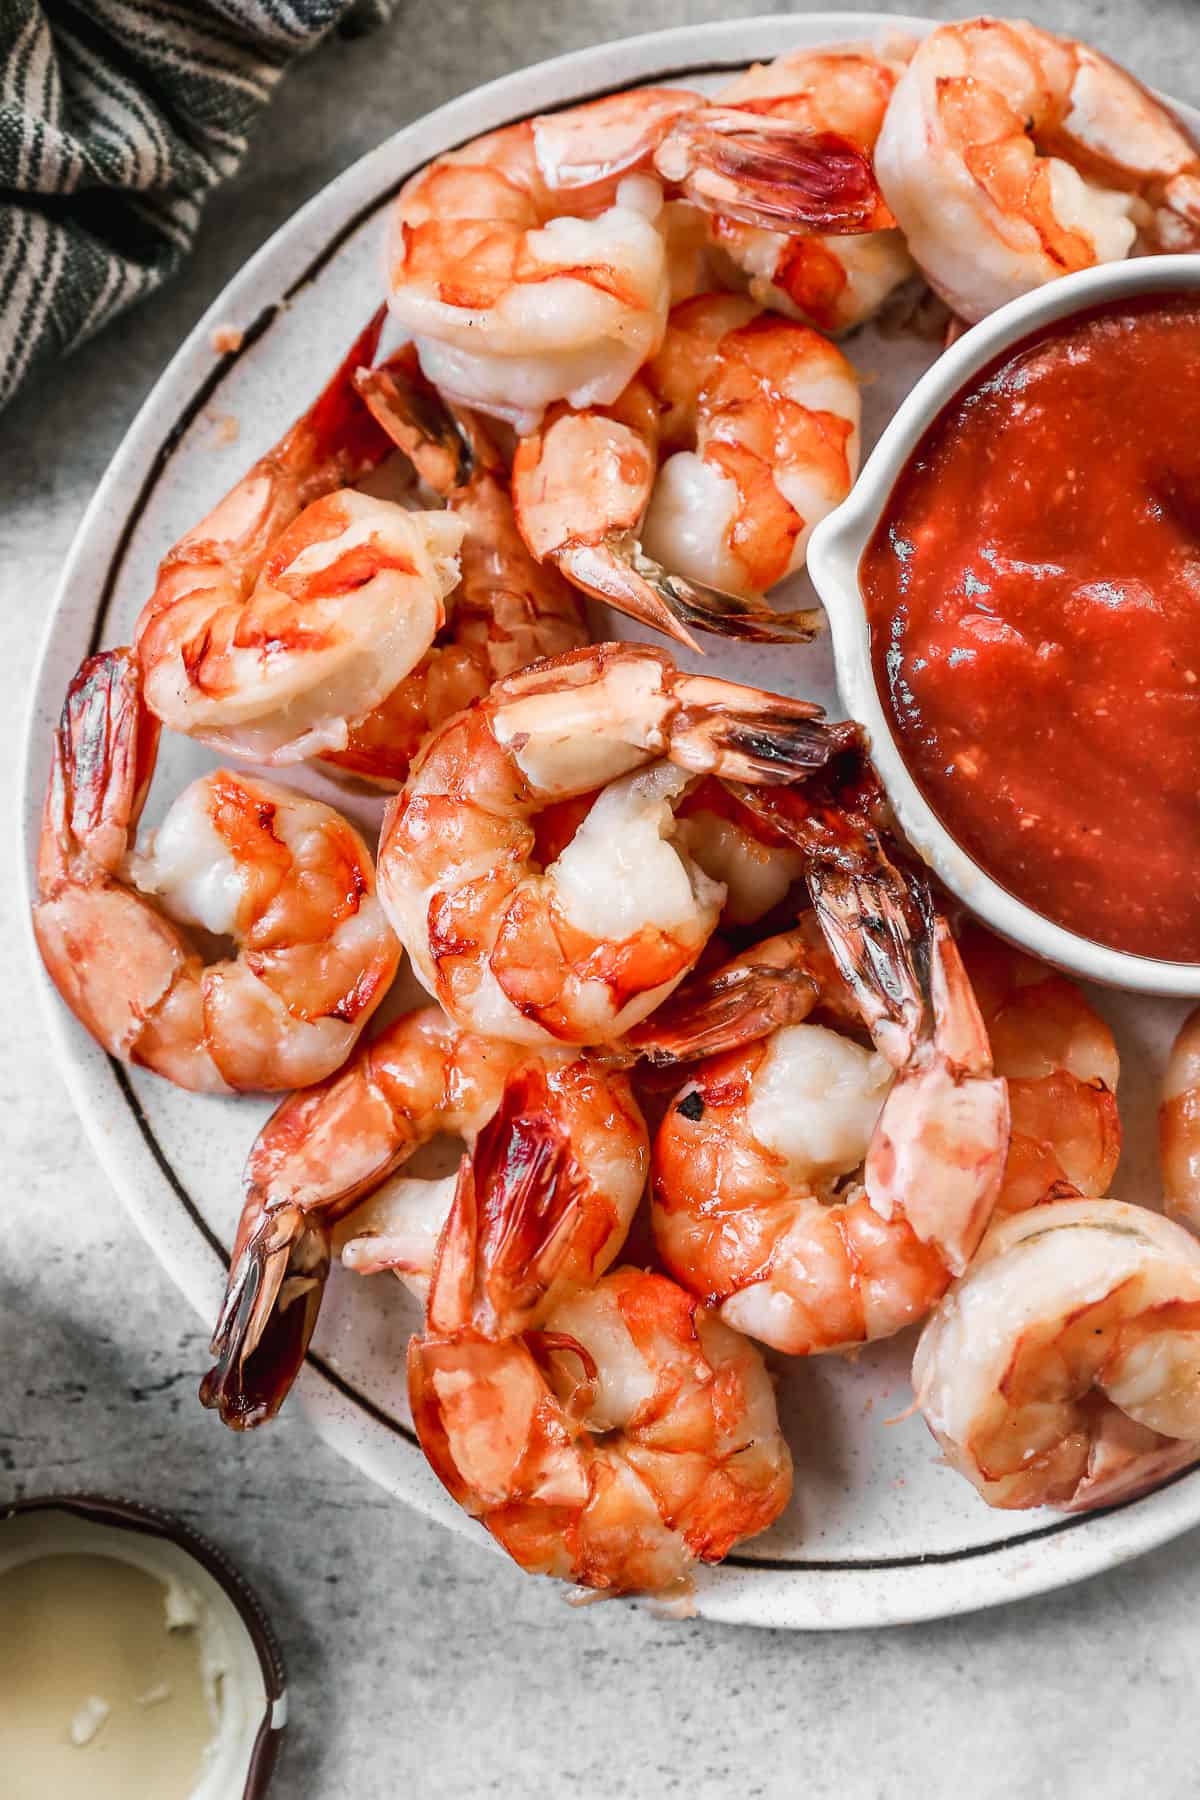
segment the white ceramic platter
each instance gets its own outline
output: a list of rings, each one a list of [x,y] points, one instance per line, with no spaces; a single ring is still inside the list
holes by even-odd
[[[212,504],[297,413],[378,301],[385,207],[405,178],[435,154],[502,123],[633,84],[663,81],[714,89],[745,63],[797,47],[928,26],[891,16],[828,13],[675,29],[570,55],[503,79],[447,105],[383,144],[309,203],[244,268],[182,346],[150,396],[103,479],[66,563],[33,700],[24,783],[27,848],[32,855],[53,723],[69,676],[90,650],[126,641],[163,551]],[[909,1406],[909,1337],[846,1359],[777,1360],[782,1413],[798,1467],[794,1503],[773,1530],[700,1579],[697,1600],[705,1617],[776,1627],[864,1627],[962,1612],[1059,1586],[1134,1557],[1200,1520],[1200,1477],[1193,1470],[1138,1502],[1085,1518],[995,1513],[939,1462],[921,1419],[886,1422]],[[239,1206],[239,1172],[268,1103],[195,1097],[110,1062],[74,1023],[47,983],[50,1021],[73,1096],[105,1171],[166,1268],[206,1321],[216,1317]],[[485,1545],[491,1541],[450,1502],[426,1467],[412,1434],[403,1385],[404,1347],[417,1315],[397,1282],[334,1275],[298,1395],[324,1439],[398,1497]],[[1152,1141],[1155,1084],[1180,1007],[1097,990],[1093,997],[1119,1035],[1126,1144],[1116,1194],[1138,1202],[1158,1193]],[[864,378],[867,447],[934,353],[928,342],[865,330],[846,346]],[[803,693],[839,711],[827,638],[799,652],[715,648],[709,665],[738,678]],[[210,758],[187,741],[165,740],[149,820]],[[241,350],[219,356],[212,339],[219,324],[243,330]]]

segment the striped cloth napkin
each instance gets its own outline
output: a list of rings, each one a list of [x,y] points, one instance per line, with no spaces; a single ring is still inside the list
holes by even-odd
[[[248,130],[293,57],[312,48],[329,30],[361,31],[385,19],[392,0],[0,0],[0,407],[37,365],[69,350],[177,271],[190,249],[206,194],[236,169],[246,149]]]

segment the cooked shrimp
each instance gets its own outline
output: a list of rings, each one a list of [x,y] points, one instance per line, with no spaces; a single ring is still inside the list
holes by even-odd
[[[995,1071],[1007,1079],[1012,1130],[1003,1183],[995,1208],[996,1217],[1069,1195],[1099,1197],[1108,1193],[1121,1151],[1121,1129],[1116,1097],[1120,1064],[1111,1030],[1073,982],[991,936],[980,927],[968,924],[959,934],[959,947],[989,1037]]]
[[[762,314],[752,302],[733,295],[695,296],[673,309],[660,352],[613,407],[548,412],[542,427],[521,440],[514,463],[513,490],[518,526],[535,557],[551,560],[582,589],[695,647],[688,626],[740,637],[803,641],[812,636],[818,614],[773,612],[758,596],[801,565],[811,528],[848,493],[858,462],[859,395],[853,371],[838,350],[805,326]]]
[[[522,1568],[609,1592],[660,1591],[686,1581],[698,1562],[718,1562],[738,1543],[768,1527],[784,1509],[791,1492],[792,1460],[778,1424],[772,1385],[757,1349],[663,1276],[626,1268],[559,1298],[544,1315],[541,1329],[520,1336],[479,1329],[473,1295],[492,1290],[500,1240],[478,1230],[478,1214],[461,1187],[437,1257],[425,1333],[410,1342],[408,1364],[412,1416],[429,1462],[454,1499],[481,1522]],[[541,1228],[536,1194],[519,1206],[512,1236],[532,1266],[554,1265],[554,1220]],[[491,1150],[502,1167],[510,1149],[502,1135]]]
[[[835,335],[856,326],[875,313],[889,294],[913,273],[914,266],[886,208],[880,207],[876,221],[883,229],[864,229],[852,235],[784,234],[712,214],[709,218],[711,241],[748,283],[750,296],[760,304]],[[896,81],[912,55],[912,41],[896,38],[879,47],[863,42],[788,53],[767,64],[754,64],[720,93],[719,102],[749,112],[806,126],[815,132],[834,132],[872,153]]]
[[[1188,1015],[1175,1040],[1167,1065],[1159,1114],[1159,1143],[1166,1215],[1200,1236],[1200,1009]]]
[[[868,759],[859,728],[843,726],[843,743],[817,774],[799,786],[755,787],[728,781],[724,782],[746,827],[760,832],[765,843],[789,842],[801,851],[809,875],[829,864],[846,871],[875,871],[880,860],[879,838],[891,835],[893,822],[887,798]]]
[[[673,807],[694,774],[717,772],[766,783],[801,779],[844,745],[847,727],[825,725],[811,705],[713,679],[683,675],[664,653],[643,645],[608,643],[569,653],[496,684],[487,698],[434,733],[384,819],[380,848],[381,894],[422,982],[460,1025],[493,1036],[531,1042],[603,1043],[618,1037],[653,1009],[693,966],[716,924],[724,894],[675,843]],[[537,864],[535,820],[545,807],[603,787],[571,841],[547,867]]]
[[[415,512],[357,491],[351,486],[383,461],[394,446],[353,389],[354,371],[375,354],[382,312],[361,336],[316,402],[208,515],[169,551],[134,632],[149,708],[163,723],[229,754],[278,765],[345,748],[351,726],[380,703],[423,656],[444,620],[444,599],[456,582],[463,520],[444,512]]]
[[[922,1332],[912,1368],[917,1403],[951,1466],[963,1473],[993,1507],[1017,1508],[1045,1505],[1078,1512],[1132,1497],[1200,1455],[1200,1245],[1181,1227],[1141,1207],[1106,1199],[1060,1200],[993,1225],[963,1278],[953,1287]]]
[[[793,929],[764,940],[712,970],[692,975],[625,1039],[628,1049],[661,1066],[704,1060],[760,1040],[784,1026],[802,1023],[815,1013],[821,1022],[851,1033],[862,1028],[862,1018],[851,991],[838,970],[815,914],[810,913]]]
[[[698,296],[673,310],[661,350],[645,369],[645,379],[660,401],[661,465],[641,535],[648,555],[678,575],[744,596],[760,595],[802,566],[811,529],[847,495],[858,467],[860,403],[855,373],[838,348],[804,325],[760,311],[752,302],[735,295]]]
[[[679,834],[689,853],[710,878],[721,882],[727,890],[721,917],[721,929],[754,926],[785,899],[804,873],[805,853],[793,840],[766,820],[759,818],[716,778],[705,778],[687,795],[678,809]]]
[[[579,595],[552,567],[542,566],[529,554],[515,526],[507,472],[495,445],[474,417],[453,418],[417,370],[410,347],[378,369],[360,370],[355,384],[369,407],[466,529],[460,552],[461,578],[449,601],[449,619],[423,657],[392,693],[349,730],[346,747],[323,758],[328,764],[381,785],[396,786],[404,781],[413,756],[429,732],[485,694],[494,681],[538,660],[585,644],[589,635]]]
[[[540,427],[520,440],[513,465],[512,496],[518,527],[533,556],[556,566],[580,589],[697,650],[690,627],[745,639],[806,641],[813,635],[813,613],[776,613],[757,599],[723,591],[662,566],[646,553],[638,535],[658,474],[660,400],[643,379],[635,379],[612,406],[575,410],[557,405],[548,411]]]
[[[986,1035],[945,921],[923,917],[914,935],[903,883],[883,861],[869,877],[825,869],[816,885],[817,913],[877,1048],[870,1052],[839,1031],[808,1023],[787,1025],[764,1041],[719,1057],[695,1070],[658,1130],[653,1159],[654,1232],[669,1272],[716,1306],[722,1320],[792,1355],[842,1349],[894,1333],[927,1313],[972,1256],[999,1190],[1009,1127],[1004,1083],[992,1074]]]
[[[701,207],[767,224],[829,218],[828,228],[862,229],[859,220],[880,204],[869,161],[855,144],[819,138],[786,122],[744,115],[683,90],[648,87],[505,127],[435,160],[407,183],[395,203],[389,258],[390,306],[417,346],[424,371],[443,393],[530,431],[546,405],[563,398],[576,407],[611,404],[661,341],[669,295],[666,246],[657,225],[663,192],[650,167]]]
[[[1028,22],[983,18],[940,26],[922,42],[896,86],[876,144],[875,165],[882,191],[924,276],[958,316],[971,323],[1056,276],[1144,251],[1200,249],[1200,149],[1178,119],[1125,71],[1077,40],[1057,37]]]
[[[371,854],[348,822],[326,805],[259,779],[217,769],[184,789],[143,849],[133,843],[153,772],[159,728],[142,701],[136,656],[125,648],[90,658],[71,682],[56,736],[39,853],[34,928],[45,966],[72,1011],[108,1053],[199,1091],[278,1090],[321,1079],[341,1065],[396,974],[400,951],[377,900]],[[234,938],[238,955],[206,964],[187,927]]]
[[[434,1006],[405,1015],[359,1051],[335,1077],[286,1099],[261,1131],[248,1160],[242,1212],[224,1302],[211,1345],[216,1362],[201,1386],[201,1399],[238,1430],[274,1417],[302,1363],[314,1329],[338,1229],[343,1264],[365,1274],[391,1269],[424,1297],[456,1183],[396,1176],[420,1146],[445,1133],[478,1144],[473,1190],[484,1234],[497,1233],[487,1301],[531,1324],[567,1283],[591,1282],[610,1264],[624,1240],[645,1183],[648,1154],[645,1128],[625,1078],[555,1051],[543,1056],[459,1030]],[[518,1201],[549,1165],[558,1170],[562,1261],[544,1292],[523,1268],[521,1288],[508,1279],[517,1240],[503,1237]],[[513,1153],[502,1167],[488,1163],[483,1128],[496,1117]]]
[[[389,254],[390,307],[404,332],[413,336],[425,374],[450,397],[530,430],[546,404],[561,397],[579,406],[613,401],[660,341],[669,298],[664,243],[655,225],[662,193],[654,181],[597,179],[593,188],[558,193],[538,154],[538,121],[525,119],[437,159],[406,183],[395,205]],[[647,111],[668,121],[677,105],[666,90],[647,92]]]

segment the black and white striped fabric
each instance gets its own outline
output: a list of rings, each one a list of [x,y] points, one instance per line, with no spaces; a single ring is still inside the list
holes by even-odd
[[[293,57],[310,49],[332,28],[366,29],[388,16],[390,0],[0,0],[0,406],[36,365],[75,346],[176,271],[190,248],[205,196],[236,168],[246,149],[248,129]]]

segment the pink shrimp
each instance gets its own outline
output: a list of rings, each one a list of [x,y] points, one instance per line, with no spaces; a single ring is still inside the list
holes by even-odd
[[[397,1176],[418,1148],[440,1134],[462,1137],[473,1147],[494,1117],[514,1146],[510,1159],[478,1182],[481,1231],[497,1231],[490,1304],[529,1323],[562,1292],[562,1284],[594,1281],[619,1252],[644,1187],[648,1157],[645,1127],[624,1075],[596,1068],[564,1051],[540,1055],[454,1027],[435,1006],[405,1015],[365,1046],[332,1079],[289,1096],[262,1129],[248,1159],[242,1212],[224,1302],[211,1345],[216,1362],[201,1386],[201,1399],[237,1430],[255,1427],[276,1414],[301,1366],[315,1326],[335,1241],[346,1264],[362,1274],[391,1270],[425,1296],[454,1183]],[[510,1264],[522,1247],[502,1233],[517,1194],[557,1157],[565,1212],[554,1280],[539,1290],[526,1269],[510,1280]]]
[[[433,735],[385,818],[379,851],[383,899],[423,983],[458,1023],[487,1034],[532,1042],[601,1043],[613,1041],[650,1012],[694,965],[716,924],[724,891],[705,877],[675,842],[673,806],[695,775],[713,770],[755,783],[802,780],[845,746],[854,728],[824,724],[810,705],[710,678],[686,676],[661,652],[639,644],[609,642],[555,658],[496,685],[484,700]],[[537,864],[535,821],[547,806],[599,788],[603,789],[566,848],[544,869]]]
[[[144,705],[135,654],[123,648],[86,661],[70,686],[56,737],[39,853],[34,929],[45,966],[72,1011],[108,1053],[200,1091],[276,1090],[323,1078],[343,1062],[396,974],[400,952],[376,898],[373,859],[356,831],[330,807],[257,778],[219,769],[192,783],[176,800],[147,847],[133,843],[155,765],[159,727]],[[186,927],[234,937],[239,954],[205,964]]]
[[[545,1164],[522,1196],[511,1191],[504,1232],[483,1230],[474,1189],[510,1161],[516,1143],[512,1121],[481,1139],[474,1173],[466,1166],[438,1253],[424,1332],[409,1342],[409,1390],[414,1422],[431,1467],[456,1501],[480,1521],[522,1568],[611,1593],[679,1588],[700,1562],[719,1562],[736,1544],[768,1527],[785,1507],[791,1491],[791,1457],[779,1428],[771,1381],[756,1349],[664,1276],[627,1268],[559,1294],[530,1331],[520,1314],[479,1308],[477,1296],[495,1291],[497,1260],[514,1244],[542,1290],[558,1264],[565,1169],[559,1159]]]
[[[134,632],[147,705],[164,724],[229,754],[277,765],[345,749],[351,727],[385,699],[418,662],[444,622],[444,601],[457,580],[463,521],[443,511],[416,512],[356,490],[354,485],[390,455],[394,445],[355,392],[355,371],[374,356],[383,317],[382,311],[355,343],[319,398],[208,515],[168,552]]]
[[[1189,1014],[1176,1036],[1165,1073],[1159,1115],[1159,1147],[1164,1189],[1166,1215],[1200,1236],[1200,1010]]]
[[[875,165],[882,191],[922,272],[957,315],[971,324],[1007,301],[1062,274],[1122,258],[1137,250],[1194,250],[1200,246],[1200,145],[1168,108],[1120,67],[1076,39],[1056,36],[1029,22],[981,17],[940,26],[919,45],[890,100],[876,146]]]
[[[915,270],[887,207],[881,205],[869,226],[853,234],[788,233],[714,215],[709,218],[711,242],[742,279],[756,302],[833,334],[849,330],[874,314],[889,294]],[[878,47],[868,43],[851,43],[786,53],[768,64],[754,64],[721,92],[720,101],[739,110],[839,134],[872,154],[895,84],[912,54],[912,41],[895,38]]]
[[[973,1261],[926,1324],[914,1357],[913,1382],[917,1402],[948,1463],[969,1479],[990,1505],[1009,1509],[1046,1505],[1076,1513],[1130,1498],[1200,1457],[1200,1246],[1187,1231],[1145,1208],[1108,1199],[1062,1199],[999,1221],[988,1232]]]
[[[795,1355],[844,1348],[896,1332],[927,1313],[971,1259],[999,1190],[1008,1138],[1006,1086],[993,1075],[984,1029],[945,921],[922,912],[914,933],[907,887],[882,857],[876,869],[852,874],[830,865],[810,871],[818,914],[836,961],[875,1043],[873,1054],[840,1031],[806,1022],[787,1024],[763,1041],[719,1056],[695,1069],[658,1130],[653,1163],[654,1233],[668,1269],[737,1328]]]
[[[390,303],[394,315],[416,343],[425,372],[444,394],[531,430],[549,403],[564,398],[576,407],[611,404],[659,345],[665,321],[669,289],[664,238],[655,225],[663,200],[659,178],[702,208],[762,223],[823,224],[824,229],[862,230],[881,205],[868,156],[848,140],[715,105],[685,90],[647,87],[502,128],[434,161],[406,184],[395,204],[389,262]]]
[[[1116,1096],[1120,1065],[1112,1032],[1075,983],[993,937],[975,924],[966,924],[959,934],[959,946],[989,1037],[996,1072],[1007,1080],[1011,1113],[1011,1135],[1002,1187],[996,1203],[996,1217],[1070,1195],[1100,1197],[1108,1193],[1121,1150],[1121,1128]]]
[[[515,529],[507,469],[480,421],[468,414],[454,415],[421,375],[410,345],[379,367],[357,371],[356,388],[378,421],[466,529],[459,552],[460,581],[448,599],[448,619],[421,660],[383,701],[350,728],[345,748],[322,758],[332,768],[387,787],[401,784],[419,747],[430,732],[487,692],[493,682],[543,657],[557,655],[589,641],[580,595],[551,567],[537,564]]]
[[[816,614],[774,611],[760,599],[765,591],[801,566],[811,528],[849,492],[858,461],[859,396],[854,372],[838,350],[806,326],[769,315],[737,295],[695,295],[673,309],[660,350],[614,406],[576,411],[556,407],[519,445],[512,475],[517,524],[536,558],[551,561],[585,591],[696,648],[690,627],[749,639],[805,641],[814,634]]]

